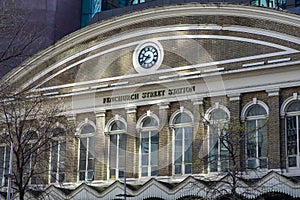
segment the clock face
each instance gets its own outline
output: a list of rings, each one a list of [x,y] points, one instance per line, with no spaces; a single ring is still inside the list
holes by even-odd
[[[164,53],[162,45],[157,41],[155,40],[147,40],[142,43],[135,48],[132,59],[134,69],[139,73],[155,73],[161,65],[163,61]]]
[[[140,52],[138,56],[138,61],[141,67],[145,68],[146,69],[150,68],[155,65],[158,60],[158,50],[153,46],[146,46],[140,50]]]

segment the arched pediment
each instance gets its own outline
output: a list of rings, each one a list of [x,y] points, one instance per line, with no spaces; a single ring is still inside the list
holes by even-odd
[[[261,70],[272,69],[291,66],[300,63],[299,59],[300,41],[299,26],[300,18],[293,15],[274,10],[245,6],[214,4],[187,4],[182,6],[165,6],[132,13],[112,19],[93,24],[68,36],[34,57],[21,67],[15,70],[5,77],[5,80],[14,83],[23,90],[28,89],[32,91],[41,91],[46,95],[53,95],[68,96],[93,92],[106,92],[121,88],[136,88],[140,89],[152,85],[162,85],[170,83],[174,80],[189,80],[200,79],[206,86],[197,91],[192,87],[194,92],[202,93],[238,90],[237,86],[232,83],[230,76],[237,74],[244,76],[244,72],[250,73]],[[144,61],[150,61],[147,52],[142,59],[142,51],[139,47],[147,47],[148,43],[156,48],[159,55],[157,61],[153,62],[154,67],[149,65],[142,67]],[[212,89],[217,83],[212,86],[207,84],[206,77],[217,75],[222,75],[222,87]],[[253,82],[258,86],[266,83]],[[238,80],[246,84],[246,80]]]

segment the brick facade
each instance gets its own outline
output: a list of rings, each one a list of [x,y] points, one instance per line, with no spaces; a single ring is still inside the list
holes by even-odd
[[[172,154],[173,144],[173,131],[169,124],[170,116],[182,106],[186,109],[192,111],[194,119],[193,154],[193,174],[204,174],[208,173],[207,168],[209,164],[207,160],[208,148],[207,143],[208,135],[204,117],[206,110],[216,103],[222,104],[228,108],[230,112],[230,123],[234,126],[239,126],[238,123],[241,123],[241,112],[243,107],[254,98],[260,99],[268,105],[270,109],[267,126],[268,130],[268,168],[276,170],[286,168],[285,161],[284,127],[284,119],[280,120],[279,114],[281,105],[279,100],[288,97],[288,94],[299,91],[296,89],[289,88],[280,90],[268,91],[262,91],[254,93],[244,93],[236,95],[224,96],[203,99],[191,101],[173,102],[169,104],[158,104],[144,106],[124,108],[123,110],[104,111],[97,113],[92,117],[92,113],[88,115],[96,120],[96,124],[97,128],[95,152],[95,180],[106,180],[107,174],[107,158],[109,138],[103,134],[107,121],[113,117],[113,113],[126,113],[127,125],[127,136],[126,149],[128,154],[126,158],[127,174],[128,178],[139,178],[139,163],[140,155],[139,151],[140,139],[139,133],[136,128],[138,119],[144,115],[149,110],[158,115],[160,127],[159,128],[159,176],[173,176]],[[246,163],[245,159],[246,153],[246,146],[245,142],[236,145],[240,146],[237,153],[238,157],[238,168],[242,170],[246,170]],[[74,171],[66,176],[69,177],[74,177]],[[69,144],[75,148],[77,143],[74,139],[75,144]],[[73,154],[76,161],[76,154]],[[81,118],[79,114],[77,118]],[[83,116],[87,116],[85,113]]]

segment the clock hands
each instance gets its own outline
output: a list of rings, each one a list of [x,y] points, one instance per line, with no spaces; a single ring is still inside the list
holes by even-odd
[[[152,46],[147,46],[140,50],[139,56],[139,60],[138,61],[140,66],[145,69],[150,68],[154,66],[158,59],[158,52],[156,48]]]
[[[141,64],[145,64],[147,60],[148,60],[152,57],[149,55],[145,55],[147,56],[143,57],[143,60]]]

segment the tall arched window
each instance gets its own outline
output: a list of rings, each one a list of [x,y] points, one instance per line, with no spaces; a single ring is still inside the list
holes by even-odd
[[[111,119],[108,123],[107,127],[107,131],[109,135],[109,178],[112,179],[119,179],[124,177],[124,174],[126,162],[126,128],[127,130],[126,124],[124,119],[119,117],[119,116],[114,117],[116,118]]]
[[[254,100],[254,101],[247,104],[243,110],[242,116],[246,121],[246,144],[247,168],[250,169],[267,168],[268,164],[268,145],[267,134],[268,130],[267,128],[268,108],[266,104],[261,101]]]
[[[96,129],[95,125],[92,121],[86,120],[86,121],[80,128],[80,133],[79,138],[80,136],[79,153],[79,172],[78,177],[79,175],[79,181],[89,180],[88,181],[95,179],[94,178],[94,150],[95,146],[94,141],[95,141],[94,137]]]
[[[50,176],[49,181],[50,183],[54,183],[58,182],[60,183],[64,182],[65,178],[65,173],[66,169],[65,169],[66,149],[66,143],[65,136],[66,132],[64,128],[60,127],[56,127],[51,130],[52,136],[53,141],[50,144]]]
[[[145,115],[141,117],[137,124],[139,130],[140,128],[140,176],[144,177],[149,176],[157,176],[158,174],[158,138],[159,140],[158,131],[158,120],[157,116],[152,114],[151,116],[149,113],[149,116]]]
[[[290,98],[286,101],[283,103],[284,111],[285,119],[286,143],[287,161],[287,166],[289,169],[293,169],[300,168],[300,99],[297,94],[293,96],[295,97]]]
[[[208,164],[208,168],[209,172],[217,172],[226,171],[226,170],[229,166],[229,157],[228,144],[227,135],[226,137],[228,126],[229,116],[229,112],[226,107],[222,106],[219,105],[208,110],[208,118],[206,118],[209,122],[208,134],[209,146]]]
[[[181,110],[174,113],[171,117],[171,122],[170,126],[173,127],[173,165],[174,165],[173,169],[173,173],[176,174],[191,174],[192,172],[192,152],[193,130],[193,120],[191,112],[188,111],[184,109],[181,109]]]
[[[8,177],[7,176],[9,173],[9,169],[10,151],[10,147],[6,144],[5,143],[1,143],[0,146],[0,186],[7,186],[8,181]]]

